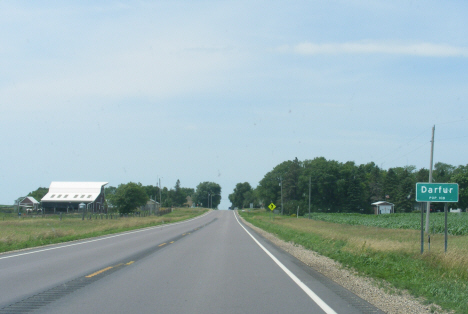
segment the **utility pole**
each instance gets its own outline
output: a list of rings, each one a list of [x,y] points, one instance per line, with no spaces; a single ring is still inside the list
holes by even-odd
[[[282,176],[280,176],[280,180],[281,192],[281,213],[283,216],[283,187],[282,180]]]
[[[430,161],[429,178],[429,183],[432,183],[433,177],[432,175],[433,171],[433,161],[434,143],[435,125],[434,125],[432,129],[431,149]],[[430,214],[430,202],[427,202],[426,209],[426,221],[425,232],[427,233],[429,232],[430,224],[429,216]]]
[[[159,177],[159,185],[160,199],[160,204],[159,209],[161,209],[162,205],[162,201],[161,186],[161,180]]]
[[[311,200],[311,178],[309,175],[309,209],[308,207],[309,211],[309,220],[310,218],[310,214],[311,214],[310,210]]]

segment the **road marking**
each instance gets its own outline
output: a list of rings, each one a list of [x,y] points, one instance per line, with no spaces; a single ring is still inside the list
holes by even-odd
[[[1,257],[0,256],[0,260],[5,259],[39,253],[59,249],[66,248],[79,245],[91,243],[118,237],[130,234],[142,232],[158,228],[162,228],[162,224],[157,226],[151,227],[136,230],[105,237],[77,243],[69,244],[61,246],[44,249],[12,255]],[[198,216],[189,220],[178,222],[171,224],[165,226],[169,227],[180,224],[192,221],[203,217],[207,215],[213,211],[209,211],[201,216]],[[4,253],[7,254],[9,253]]]
[[[271,253],[240,223],[235,212],[234,211],[234,215],[238,223],[248,234],[255,242],[288,276],[308,295],[325,313],[330,314],[338,314],[330,307],[318,296],[306,285],[298,278]]]
[[[170,244],[174,243],[176,241],[171,241]]]
[[[157,246],[161,247],[165,245],[167,244],[165,243],[163,243]]]
[[[109,267],[105,268],[94,273],[87,276],[85,277],[87,278],[91,278],[104,272],[113,268],[114,267]]]
[[[126,266],[133,264],[134,262],[135,261],[131,261],[127,263],[124,265],[128,265]]]

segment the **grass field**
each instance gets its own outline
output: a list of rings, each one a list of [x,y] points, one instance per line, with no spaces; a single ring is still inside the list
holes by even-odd
[[[115,213],[111,220],[109,216],[101,216],[95,215],[90,219],[82,220],[82,214],[73,215],[73,214],[63,216],[61,221],[59,215],[48,215],[44,218],[41,216],[31,216],[19,218],[15,215],[11,214],[0,214],[0,252],[4,252],[21,249],[69,241],[115,233],[189,219],[204,213],[209,209],[187,208],[175,208],[173,212],[162,216],[130,217],[125,217],[117,218]]]
[[[361,274],[389,282],[396,290],[405,289],[415,296],[422,296],[429,302],[439,304],[443,309],[453,310],[457,313],[468,313],[467,303],[468,297],[468,236],[449,236],[447,254],[444,253],[444,234],[431,234],[431,250],[427,245],[427,237],[424,255],[420,253],[420,230],[386,228],[366,225],[374,217],[381,218],[377,216],[356,215],[352,224],[300,218],[272,215],[268,214],[263,211],[240,212],[240,214],[249,222],[273,234],[284,240],[293,242],[336,260],[346,267],[353,268]],[[359,217],[363,217],[363,223],[359,224]],[[334,214],[336,219],[340,220],[339,214]],[[394,215],[394,219],[402,219]]]

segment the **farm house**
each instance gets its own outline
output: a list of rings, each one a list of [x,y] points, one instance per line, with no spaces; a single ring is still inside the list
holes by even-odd
[[[52,182],[49,188],[49,192],[41,199],[42,207],[46,212],[53,211],[66,212],[78,210],[81,203],[85,204],[88,211],[95,212],[103,212],[105,200],[104,187],[108,182]]]
[[[19,207],[24,209],[27,212],[38,210],[39,204],[39,203],[35,198],[31,196],[28,196],[19,202]]]

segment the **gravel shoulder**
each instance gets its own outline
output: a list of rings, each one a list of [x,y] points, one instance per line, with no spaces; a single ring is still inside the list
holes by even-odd
[[[412,297],[407,291],[396,290],[389,284],[384,282],[361,276],[349,269],[345,268],[339,263],[327,257],[320,255],[313,251],[308,250],[299,245],[290,242],[286,242],[267,232],[253,225],[242,219],[243,223],[278,247],[292,255],[313,269],[319,272],[386,313],[396,314],[423,313],[450,313],[441,310],[439,306],[432,304],[427,305],[423,304],[424,299]]]

